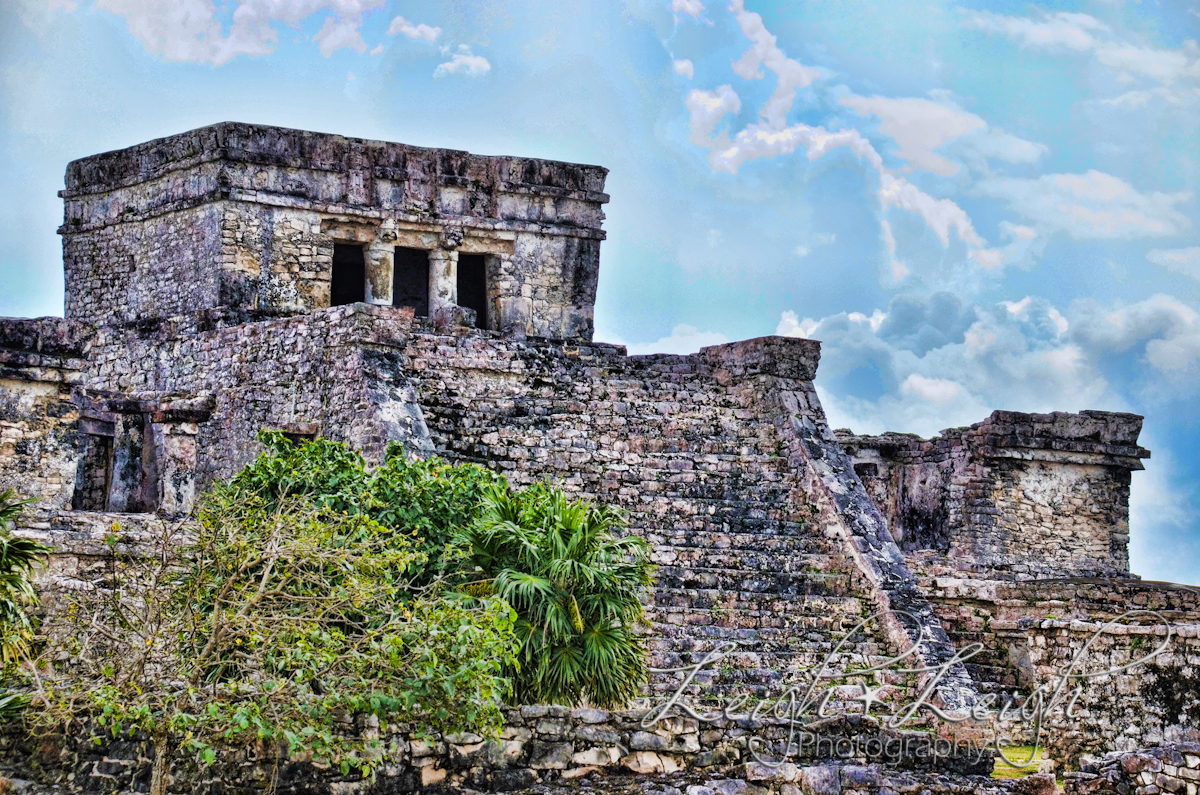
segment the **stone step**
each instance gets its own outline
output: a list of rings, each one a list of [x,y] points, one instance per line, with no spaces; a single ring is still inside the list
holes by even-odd
[[[716,528],[685,529],[667,528],[643,528],[639,535],[655,546],[661,548],[686,549],[690,548],[768,552],[814,554],[835,554],[841,550],[841,541],[823,537],[808,526],[794,525],[790,527],[782,526],[778,523],[771,523],[756,532],[743,532],[734,529]]]
[[[859,599],[852,597],[807,597],[765,594],[740,594],[718,591],[672,593],[673,592],[654,592],[654,597],[648,608],[648,614],[654,621],[662,624],[741,627],[747,625],[779,627],[791,627],[827,631],[834,627],[851,626],[858,622],[863,606]]]
[[[843,559],[830,555],[818,555],[799,552],[789,554],[776,551],[762,552],[713,548],[685,548],[656,546],[651,557],[652,562],[660,566],[672,566],[676,567],[741,570],[759,575],[766,573],[776,574],[783,573],[825,575],[832,570],[836,575],[844,564]]]
[[[678,588],[717,589],[736,591],[800,595],[846,595],[851,589],[848,575],[811,572],[750,571],[740,568],[699,567],[684,567],[664,565],[657,568],[656,577],[658,590]]]

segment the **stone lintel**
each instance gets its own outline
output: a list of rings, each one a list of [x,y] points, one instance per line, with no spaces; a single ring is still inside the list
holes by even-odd
[[[153,423],[200,423],[209,421],[216,405],[213,395],[181,395],[170,393],[111,393],[92,390],[79,390],[73,397],[73,402],[80,407],[80,412],[85,422],[101,430],[103,425],[113,423],[119,414],[147,414]]]

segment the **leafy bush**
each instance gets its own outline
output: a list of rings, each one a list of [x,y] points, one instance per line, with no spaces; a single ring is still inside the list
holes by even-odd
[[[621,513],[610,507],[598,507],[581,500],[569,501],[562,490],[541,483],[514,493],[496,485],[486,492],[479,519],[456,534],[455,542],[466,550],[462,570],[470,578],[461,589],[473,595],[497,594],[505,599],[518,613],[516,632],[520,641],[519,670],[513,670],[515,703],[562,703],[575,705],[584,700],[603,709],[622,706],[639,694],[648,677],[645,646],[633,629],[645,620],[638,590],[653,583],[649,544],[635,536],[617,537],[613,531],[625,525]]]
[[[451,464],[441,459],[409,460],[397,444],[390,447],[384,464],[372,471],[358,454],[340,443],[322,439],[295,444],[280,434],[268,432],[259,436],[269,449],[233,479],[231,487],[273,505],[292,496],[350,515],[365,514],[402,537],[413,538],[428,561],[411,565],[410,573],[419,583],[429,583],[438,572],[459,571],[458,581],[478,579],[470,588],[477,593],[494,593],[506,599],[518,612],[517,632],[521,640],[521,664],[507,669],[514,682],[514,703],[579,703],[584,699],[599,706],[617,707],[638,695],[647,678],[644,645],[631,630],[644,618],[637,592],[651,582],[648,545],[635,537],[617,539],[613,532],[625,524],[617,510],[568,501],[561,491],[543,484],[510,494],[504,477],[474,464]]]
[[[391,443],[382,466],[370,470],[360,455],[342,443],[323,439],[294,443],[278,432],[262,432],[258,438],[269,448],[231,480],[232,488],[248,496],[257,496],[270,508],[289,497],[300,497],[336,512],[352,515],[364,514],[389,529],[414,541],[423,556],[414,562],[408,574],[416,584],[428,584],[441,568],[445,547],[458,528],[471,522],[477,514],[484,494],[491,487],[505,482],[502,476],[474,464],[451,464],[439,458],[408,460],[399,444]]]
[[[46,624],[48,640],[35,693],[40,723],[58,729],[88,715],[115,734],[142,729],[152,737],[157,748],[151,793],[164,793],[170,757],[179,746],[211,763],[215,744],[285,743],[342,767],[370,769],[377,760],[378,739],[337,728],[338,722],[355,715],[407,721],[439,731],[495,731],[502,720],[497,704],[509,690],[503,671],[514,663],[513,610],[499,598],[468,605],[412,589],[397,575],[424,557],[412,544],[363,513],[350,514],[285,495],[269,504],[238,487],[220,486],[203,499],[194,538],[170,528],[134,554],[116,528],[109,539],[112,552],[109,581],[79,595],[70,609]]]
[[[32,584],[33,568],[51,549],[35,541],[11,535],[9,527],[32,500],[20,501],[12,488],[0,493],[0,670],[11,668],[28,650],[34,627],[25,609],[37,605],[37,596]],[[0,698],[0,715],[9,710],[4,707],[14,703],[15,696],[5,700]]]

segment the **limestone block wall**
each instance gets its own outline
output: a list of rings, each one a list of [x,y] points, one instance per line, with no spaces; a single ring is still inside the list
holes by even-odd
[[[1080,674],[1113,670],[1150,654],[1166,641],[1166,648],[1143,664],[1105,676],[1072,680],[1068,688],[1083,687],[1070,719],[1058,712],[1051,714],[1042,738],[1057,760],[1074,766],[1082,755],[1097,756],[1107,752],[1178,741],[1200,741],[1200,596],[1200,588],[1119,578],[1046,580],[1021,582],[965,579],[944,575],[920,576],[923,588],[959,649],[978,642],[984,650],[966,664],[982,693],[997,695],[1020,693],[1022,699],[1040,685],[1057,682],[1060,670],[1078,658]],[[1146,626],[1105,626],[1131,610],[1152,611],[1170,626],[1170,636],[1157,618],[1144,613],[1120,623]],[[1012,736],[1032,741],[1031,724],[1013,725]]]
[[[121,204],[134,198],[117,196],[74,216],[62,227],[65,280],[66,317],[84,324],[129,323],[144,319],[167,317],[218,304],[219,290],[216,265],[220,246],[221,207],[214,205],[186,207],[160,214],[142,211],[134,204]]]
[[[89,365],[88,385],[95,390],[193,394],[212,398],[212,419],[198,426],[196,436],[198,487],[202,489],[218,477],[230,477],[262,450],[255,437],[260,430],[273,429],[344,440],[377,461],[390,440],[404,441],[415,451],[428,450],[423,422],[395,350],[411,329],[412,310],[356,304],[277,320],[237,324],[194,333],[195,323],[168,324],[148,329],[100,328]]]
[[[72,401],[72,389],[83,381],[83,371],[90,344],[90,330],[78,324],[56,318],[26,319],[0,318],[0,491],[13,487],[22,497],[38,499],[37,506],[30,506],[34,516],[70,506],[76,475],[76,455],[79,409]]]
[[[328,307],[334,244],[359,246],[364,252],[366,301],[391,305],[396,246],[428,251],[430,312],[456,305],[457,260],[460,253],[485,256],[488,311],[481,325],[493,329],[560,338],[590,337],[599,261],[606,168],[532,159],[484,156],[271,127],[224,123],[73,162],[67,168],[63,235],[68,317],[98,323],[165,318],[224,305],[266,314],[290,314]]]
[[[901,434],[866,437],[839,430],[838,438],[854,462],[855,471],[888,520],[894,536],[905,552],[939,553],[949,565],[963,571],[1003,574],[1011,577],[1123,575],[1128,573],[1128,503],[1131,472],[1143,468],[1139,460],[1150,455],[1136,444],[1142,418],[1136,415],[1091,411],[1042,415],[996,411],[985,421],[967,428],[949,430],[932,440]]]

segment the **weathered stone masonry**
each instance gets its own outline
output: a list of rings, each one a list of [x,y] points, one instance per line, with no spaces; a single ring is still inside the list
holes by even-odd
[[[943,679],[935,697],[945,708],[967,707],[979,694],[1034,687],[1108,615],[1095,591],[1119,594],[1118,603],[1160,605],[1182,626],[1157,667],[1096,689],[1083,722],[1058,728],[1057,758],[1192,737],[1196,702],[1167,695],[1166,683],[1195,680],[1197,607],[1184,596],[1129,577],[1127,556],[1129,476],[1150,453],[1137,446],[1140,417],[1102,412],[1044,415],[996,412],[985,422],[927,441],[899,433],[867,438],[830,430],[814,390],[819,342],[769,337],[708,348],[690,356],[627,356],[624,348],[591,341],[606,171],[597,167],[412,147],[228,122],[70,164],[63,235],[68,319],[0,320],[0,484],[40,500],[23,528],[59,546],[45,585],[53,609],[56,583],[95,577],[105,530],[118,521],[136,537],[160,518],[183,516],[209,482],[232,474],[257,454],[259,429],[343,440],[377,461],[390,441],[402,441],[411,453],[483,463],[520,485],[545,478],[629,512],[631,529],[651,542],[660,577],[648,603],[654,666],[690,665],[725,641],[736,651],[696,679],[688,698],[709,703],[733,694],[776,695],[819,662],[848,629],[876,610],[900,611],[846,649],[845,663],[875,663],[924,637],[917,659],[931,665],[952,658],[955,646],[980,641],[986,651]],[[699,748],[668,748],[669,764],[692,768],[745,761],[702,740]],[[1130,635],[1114,631],[1101,646],[1110,661],[1134,651]],[[656,699],[675,689],[680,675],[658,675],[645,695]],[[892,676],[884,689],[902,699],[922,683]],[[1122,740],[1110,742],[1111,713],[1121,716]],[[557,776],[533,764],[533,781]],[[626,767],[623,755],[597,767]],[[1072,575],[1070,588],[1046,579]]]
[[[483,256],[486,277],[486,327],[543,336],[590,338],[598,272],[606,168],[531,159],[485,156],[271,127],[224,123],[70,163],[67,171],[63,236],[67,319],[107,325],[172,317],[228,306],[261,315],[291,314],[329,306],[336,246],[357,250],[360,266],[357,300],[391,306],[396,258],[406,250],[423,253],[428,264],[428,315],[457,306],[458,264],[461,255]]]

